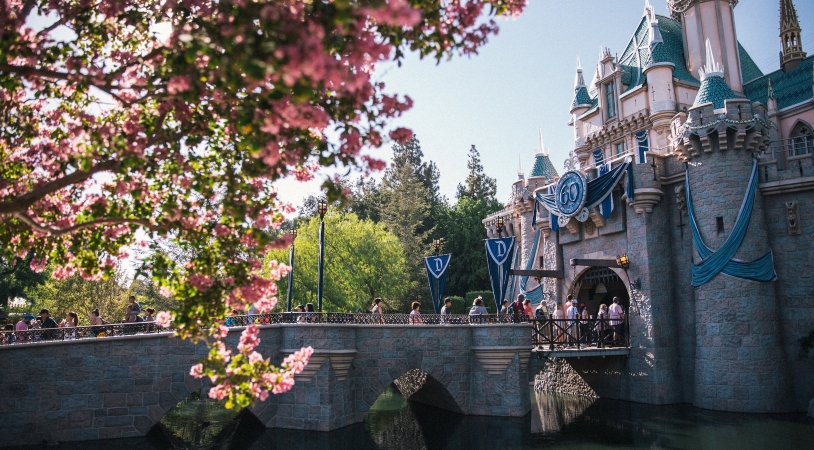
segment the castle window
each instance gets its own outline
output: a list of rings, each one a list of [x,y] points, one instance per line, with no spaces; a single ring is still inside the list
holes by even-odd
[[[802,155],[808,153],[814,153],[814,133],[811,126],[804,122],[798,122],[792,130],[791,137],[794,155]]]
[[[620,155],[626,152],[626,143],[627,142],[624,141],[617,143],[615,145],[615,151],[616,155]]]
[[[615,108],[615,101],[614,82],[612,81],[605,85],[606,100],[607,108],[607,115],[608,119],[615,117],[616,113]]]
[[[720,217],[716,217],[716,230],[718,235],[722,235],[724,232],[724,221],[723,217],[718,216]]]

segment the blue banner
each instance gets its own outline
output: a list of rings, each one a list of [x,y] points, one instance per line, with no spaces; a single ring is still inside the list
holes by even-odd
[[[452,255],[449,254],[435,256],[425,257],[425,266],[429,283],[433,306],[436,314],[440,314],[441,307],[443,306],[443,294],[445,286],[445,282],[447,277],[447,269]]]
[[[485,239],[486,253],[488,266],[493,294],[496,304],[497,311],[499,311],[503,300],[507,291],[508,283],[510,279],[509,272],[513,255],[515,250],[515,237]]]
[[[613,198],[613,194],[607,196],[607,198],[600,203],[600,213],[606,218],[610,218],[614,207]],[[599,166],[599,175],[601,176],[606,174],[611,171],[611,164],[606,163]]]

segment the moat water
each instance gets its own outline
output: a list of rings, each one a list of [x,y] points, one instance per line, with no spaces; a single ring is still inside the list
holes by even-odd
[[[761,415],[725,413],[702,410],[686,405],[655,406],[605,399],[595,399],[548,393],[532,393],[532,412],[521,418],[465,416],[406,400],[392,384],[378,399],[363,422],[328,433],[265,429],[252,415],[226,410],[216,402],[206,399],[190,398],[169,412],[160,426],[155,427],[148,437],[60,444],[59,449],[105,450],[118,449],[151,450],[177,449],[222,450],[322,449],[339,450],[392,449],[414,450],[421,449],[598,449],[621,448],[652,449],[795,449],[814,448],[814,419],[801,414]],[[57,447],[31,446],[25,449]]]

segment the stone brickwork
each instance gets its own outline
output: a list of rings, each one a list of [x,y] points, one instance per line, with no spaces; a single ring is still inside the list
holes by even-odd
[[[290,392],[272,397],[252,407],[252,412],[268,427],[328,431],[361,421],[384,389],[405,373],[419,369],[427,374],[426,384],[414,393],[423,402],[469,414],[520,417],[529,411],[529,379],[527,366],[531,332],[530,325],[514,324],[468,326],[362,325],[261,325],[259,351],[278,364],[288,350],[309,346],[315,347],[315,355],[326,355],[310,380],[297,382]],[[144,435],[170,409],[192,392],[207,388],[202,382],[189,376],[189,368],[206,354],[206,347],[163,334],[0,347],[0,441],[5,445],[35,444],[44,440],[75,441]],[[501,376],[488,375],[472,348],[499,347],[511,355]],[[337,355],[353,355],[350,364],[339,367]],[[240,329],[232,329],[227,340],[232,346],[236,345]]]
[[[695,289],[696,341],[695,386],[694,405],[709,409],[754,412],[785,412],[798,409],[792,402],[790,379],[787,370],[787,358],[782,343],[779,308],[774,283],[756,283],[719,273],[714,279]],[[689,173],[700,233],[709,247],[719,249],[730,235],[744,197],[751,171],[752,155],[739,149],[716,152],[693,159],[697,164]],[[767,229],[764,217],[763,198],[758,192],[747,234],[734,258],[744,261],[752,261],[761,257],[770,249]],[[719,218],[723,220],[723,233],[717,230]]]

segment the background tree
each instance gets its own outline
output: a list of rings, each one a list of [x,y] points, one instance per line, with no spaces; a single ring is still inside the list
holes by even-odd
[[[30,298],[37,286],[45,282],[46,276],[42,273],[38,273],[30,269],[29,264],[33,255],[33,251],[24,258],[16,257],[9,259],[8,261],[0,256],[0,308],[6,308],[10,300],[18,297],[28,299]]]
[[[117,268],[113,275],[97,280],[87,280],[77,274],[60,280],[50,276],[45,283],[37,288],[32,299],[32,309],[48,308],[57,321],[61,320],[69,311],[77,312],[81,325],[88,325],[91,311],[98,308],[102,317],[111,322],[120,322],[125,314],[127,302],[129,281],[121,268]],[[44,273],[48,274],[53,271],[49,267]]]
[[[400,60],[408,50],[440,60],[456,54],[473,54],[498,27],[480,15],[520,13],[524,0],[414,0],[245,2],[228,0],[128,1],[101,0],[91,7],[76,1],[29,0],[0,4],[0,255],[7,260],[36,251],[30,267],[39,272],[52,262],[55,278],[66,279],[77,273],[92,278],[115,275],[117,261],[126,258],[139,230],[151,238],[140,245],[159,250],[158,238],[172,238],[192,259],[181,265],[161,251],[152,252],[140,269],[181,302],[172,315],[159,314],[161,324],[172,322],[181,338],[208,338],[212,351],[194,374],[220,377],[209,395],[241,406],[288,388],[294,372],[276,368],[253,352],[256,328],[246,329],[239,354],[221,351],[223,330],[202,331],[233,307],[254,304],[263,309],[274,307],[274,282],[287,271],[283,265],[261,277],[257,254],[290,244],[264,231],[293,210],[278,202],[271,183],[287,175],[307,180],[317,168],[336,165],[368,172],[382,168],[383,162],[359,152],[379,146],[386,137],[404,143],[412,133],[404,128],[390,131],[389,122],[411,106],[411,100],[384,93],[382,84],[371,81],[377,63],[392,58]],[[202,201],[224,191],[229,193],[215,211]],[[329,178],[324,184],[331,200],[343,194]]]
[[[386,230],[383,224],[376,224],[369,220],[360,220],[355,214],[332,211],[325,216],[325,259],[323,301],[323,312],[354,312],[358,309],[369,311],[373,298],[380,297],[386,299],[385,306],[393,308],[392,299],[402,298],[407,288],[403,278],[406,268],[406,263],[401,245],[395,235]],[[293,297],[293,305],[309,303],[317,304],[317,274],[319,217],[309,219],[299,227],[295,245],[295,263]],[[267,266],[273,261],[288,261],[288,249],[279,249],[268,253],[265,258]],[[279,301],[275,310],[286,311],[287,285],[285,281],[279,283]]]
[[[472,145],[469,152],[467,166],[469,173],[465,181],[457,186],[456,198],[468,197],[477,200],[482,199],[488,202],[496,202],[496,179],[486,176],[482,165],[479,153],[474,145]]]

